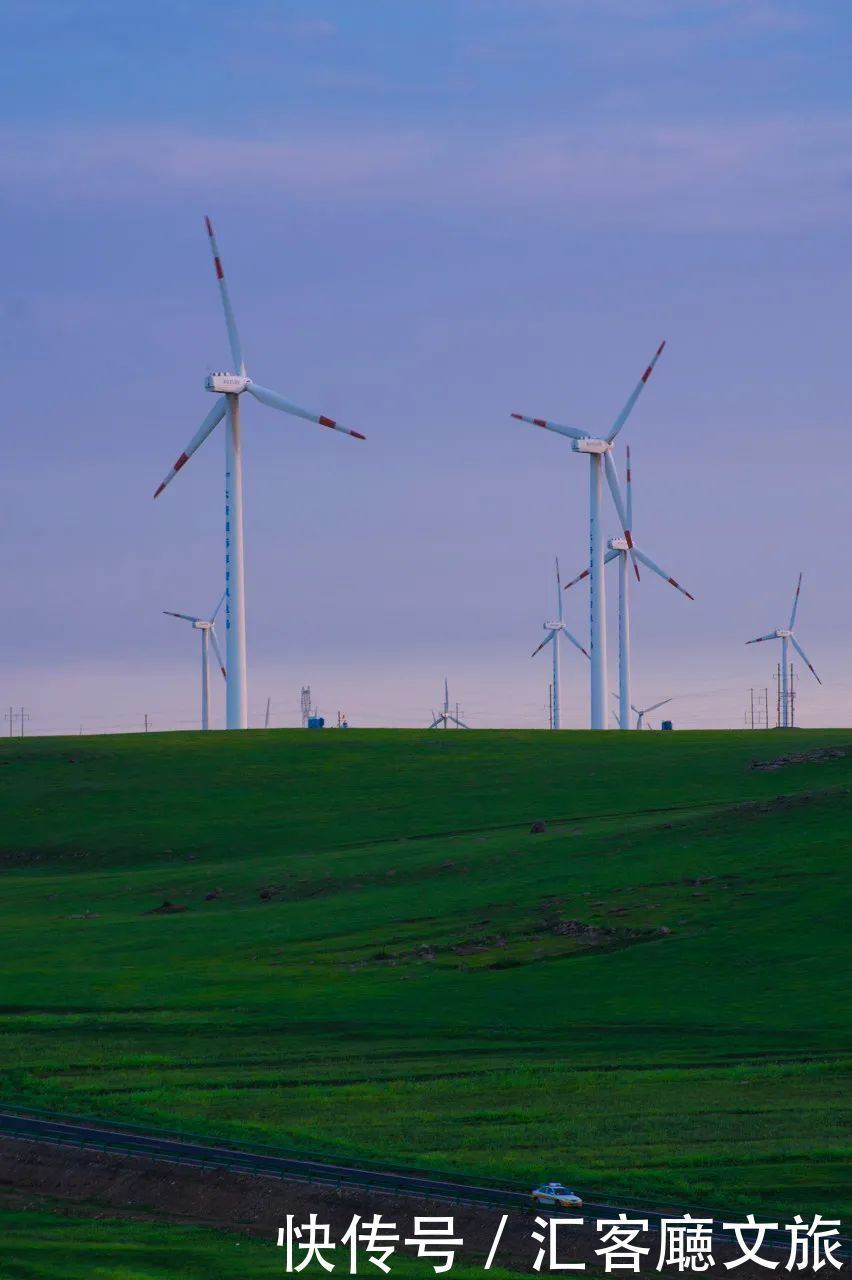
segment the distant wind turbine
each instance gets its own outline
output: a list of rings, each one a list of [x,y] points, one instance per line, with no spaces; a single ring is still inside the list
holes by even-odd
[[[239,337],[212,225],[208,217],[206,225],[222,302],[235,372],[213,372],[205,380],[205,388],[218,396],[214,405],[186,448],[155,492],[156,499],[220,422],[227,416],[225,476],[225,572],[227,675],[227,729],[247,729],[247,673],[246,666],[242,475],[239,397],[246,391],[264,405],[345,433],[358,439],[366,439],[363,435],[327,417],[299,407],[278,394],[254,382],[247,376]]]
[[[215,631],[215,619],[225,598],[224,592],[212,616],[208,619],[171,611],[163,611],[166,615],[188,621],[201,634],[201,729],[207,731],[209,727],[210,683],[209,672],[209,644],[212,644],[222,676],[227,680],[226,670],[219,647]]]
[[[619,729],[630,729],[631,692],[630,657],[630,605],[628,559],[631,549],[624,538],[609,539],[607,552],[604,558],[605,564],[618,557],[619,564]],[[634,544],[631,551],[639,561],[654,573],[690,599],[695,599],[684,587]],[[631,456],[629,445],[626,451],[626,511],[628,526],[632,530],[633,512]],[[590,575],[588,568],[566,585],[566,590]]]
[[[631,709],[637,714],[636,729],[640,731],[643,727],[650,729],[650,725],[645,726],[645,718],[651,711],[655,710],[671,701],[671,696],[649,707],[642,709],[637,708],[634,704]]]
[[[747,642],[748,645],[774,639],[781,639],[781,687],[780,691],[782,728],[790,727],[790,716],[788,678],[788,642],[791,643],[816,679],[818,683],[822,683],[810,661],[793,633],[798,608],[802,577],[800,572],[794,599],[788,628],[775,630]]]
[[[590,615],[591,693],[590,721],[592,729],[607,729],[607,690],[604,561],[604,546],[602,528],[602,487],[604,471],[621,524],[628,551],[633,554],[632,537],[611,453],[615,439],[629,417],[665,346],[663,341],[606,436],[598,439],[578,428],[515,413],[511,417],[573,439],[572,451],[588,455],[590,463]],[[637,578],[639,573],[634,555],[633,562]]]
[[[433,711],[433,720],[429,728],[435,728],[440,724],[444,729],[448,728],[451,721],[458,728],[470,728],[455,715],[450,713],[450,708],[447,678],[445,676],[445,685],[443,710],[436,714]]]
[[[561,729],[560,658],[560,637],[563,633],[567,639],[589,659],[589,653],[563,623],[563,602],[558,557],[556,562],[556,575],[558,610],[558,620],[554,622],[547,622],[543,624],[548,633],[544,640],[533,652],[532,657],[536,656],[548,643],[552,643],[553,680],[553,730]]]

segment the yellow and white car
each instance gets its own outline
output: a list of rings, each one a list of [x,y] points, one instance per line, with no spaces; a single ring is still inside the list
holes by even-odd
[[[552,1182],[535,1188],[531,1193],[533,1203],[545,1206],[553,1206],[563,1208],[581,1208],[583,1204],[582,1198],[559,1182]]]

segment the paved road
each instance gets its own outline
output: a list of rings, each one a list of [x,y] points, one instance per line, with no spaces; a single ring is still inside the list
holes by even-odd
[[[517,1211],[531,1211],[529,1193],[470,1182],[456,1182],[423,1175],[405,1174],[358,1165],[333,1163],[324,1160],[269,1154],[159,1135],[149,1135],[82,1122],[48,1119],[8,1111],[0,1113],[0,1135],[129,1154],[178,1163],[222,1168],[259,1175],[337,1185],[347,1185],[423,1198],[436,1198]],[[585,1202],[583,1212],[586,1216],[605,1215],[619,1212],[619,1207],[611,1204]],[[659,1212],[643,1210],[641,1214],[659,1220]]]
[[[533,1212],[528,1192],[472,1182],[444,1180],[431,1176],[382,1170],[364,1165],[336,1163],[321,1159],[271,1154],[162,1135],[124,1130],[84,1121],[38,1117],[0,1110],[0,1138],[6,1136],[136,1156],[197,1167],[219,1168],[252,1175],[338,1186],[348,1186],[412,1197],[487,1206],[504,1211]],[[659,1230],[661,1216],[680,1217],[684,1208],[627,1206],[586,1200],[581,1214],[588,1219],[614,1216],[621,1212],[647,1220],[651,1230]],[[782,1233],[767,1233],[767,1242],[788,1247],[790,1239]],[[714,1236],[731,1239],[732,1233],[715,1229]],[[559,1210],[550,1212],[579,1217],[579,1211]],[[697,1209],[691,1210],[694,1216],[712,1216]],[[848,1251],[850,1242],[846,1239],[844,1252]]]

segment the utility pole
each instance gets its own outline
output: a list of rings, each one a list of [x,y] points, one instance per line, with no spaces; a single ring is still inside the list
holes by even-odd
[[[4,717],[9,721],[9,737],[15,736],[15,722],[20,721],[20,737],[25,737],[25,722],[30,719],[30,715],[25,711],[23,705],[18,712],[11,705]]]
[[[311,691],[310,686],[304,686],[301,690],[301,722],[302,728],[307,728],[309,719],[311,715]]]
[[[553,723],[553,685],[551,682],[548,687],[548,698],[549,720],[549,729],[552,730],[554,726]]]
[[[271,698],[268,697],[266,707],[264,726],[265,730],[269,728],[270,712],[271,702]]]
[[[744,714],[744,724],[752,729],[759,728],[770,728],[770,723],[768,717],[768,690],[766,686],[763,691],[752,688],[749,691],[749,705]]]
[[[149,730],[149,722],[148,713],[144,713],[144,731],[146,734]]]
[[[795,727],[795,701],[796,697],[794,689],[794,669],[791,662],[789,674],[789,691],[790,713],[789,718],[790,728]]]

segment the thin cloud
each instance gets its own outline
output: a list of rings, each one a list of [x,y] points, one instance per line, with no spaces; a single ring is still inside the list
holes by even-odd
[[[173,128],[81,129],[0,133],[4,157],[0,186],[7,199],[19,202],[46,196],[61,202],[165,202],[186,193],[210,196],[244,181],[256,197],[308,204],[323,201],[388,208],[416,202],[427,208],[447,200],[480,215],[495,207],[557,217],[574,225],[652,225],[664,229],[733,231],[833,225],[849,217],[852,192],[852,120],[837,115],[674,125],[653,123],[529,132],[496,140],[476,136],[450,137],[435,132],[389,129],[348,136],[339,132],[295,137],[295,130],[263,138],[216,137]]]

